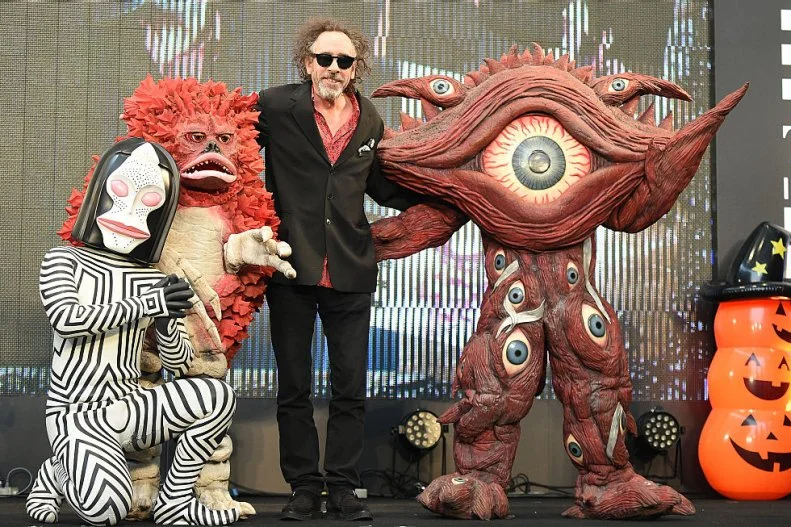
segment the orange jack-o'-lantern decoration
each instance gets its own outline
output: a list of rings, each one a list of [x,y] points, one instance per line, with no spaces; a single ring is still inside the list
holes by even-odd
[[[718,348],[709,370],[709,397],[713,407],[777,410],[791,410],[791,316],[791,303],[779,300],[763,299],[721,302],[716,315],[714,327]]]
[[[699,442],[699,457],[704,474],[713,488],[722,494],[733,499],[756,500],[777,499],[791,493],[791,347],[791,281],[785,278],[786,264],[785,259],[791,235],[787,230],[765,222],[756,228],[742,247],[724,282],[708,284],[701,289],[704,296],[720,302],[715,318],[714,329],[718,348],[708,372],[708,388],[712,411],[704,426]]]
[[[699,444],[699,460],[708,481],[717,492],[729,498],[739,500],[764,500],[779,499],[791,493],[791,414],[786,412],[759,410],[737,410],[713,409],[702,431]]]

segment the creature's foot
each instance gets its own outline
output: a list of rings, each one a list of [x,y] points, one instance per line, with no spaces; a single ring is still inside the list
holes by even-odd
[[[494,518],[505,518],[509,513],[508,501],[503,488],[495,483],[488,483],[476,478],[471,474],[462,475],[455,473],[450,475],[444,475],[434,480],[417,498],[422,505],[433,512],[445,516],[464,519],[471,519],[476,518],[486,520]]]
[[[695,508],[689,500],[668,486],[660,486],[635,473],[632,468],[628,467],[608,474],[604,477],[591,473],[579,476],[576,488],[576,504],[564,512],[564,516],[573,518],[618,519],[635,519],[655,517],[668,514],[691,515],[695,514]]]
[[[28,515],[33,519],[39,522],[46,523],[57,523],[60,506],[63,499],[63,495],[57,482],[54,472],[54,468],[52,462],[52,458],[48,458],[42,465],[40,469],[35,483],[26,500],[26,510]]]
[[[238,509],[240,516],[243,519],[256,514],[254,507],[249,502],[240,502],[235,500],[231,497],[227,488],[196,488],[196,491],[199,492],[199,499],[201,503],[212,509],[218,510],[225,509]]]
[[[235,509],[213,510],[203,505],[193,496],[174,499],[170,499],[160,493],[153,507],[153,515],[155,523],[162,525],[193,525],[210,526],[229,525],[239,520],[239,511]]]

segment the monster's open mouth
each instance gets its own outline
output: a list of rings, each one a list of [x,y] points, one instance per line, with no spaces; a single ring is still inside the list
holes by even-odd
[[[767,456],[764,460],[759,453],[747,450],[736,444],[733,439],[729,439],[732,445],[735,450],[743,460],[752,466],[760,470],[768,472],[774,472],[776,466],[779,466],[779,471],[784,471],[791,468],[791,453],[787,453],[767,452]]]
[[[111,231],[135,239],[146,239],[150,237],[150,234],[139,229],[114,220],[113,220],[100,217],[96,219],[97,223]]]
[[[188,187],[203,190],[215,190],[225,188],[237,180],[237,170],[234,164],[228,158],[216,153],[204,153],[182,168],[181,175],[182,182]]]
[[[766,381],[743,378],[744,384],[748,391],[757,398],[764,400],[777,400],[784,396],[788,392],[789,382],[784,382],[780,383],[779,386],[773,386],[772,382]]]

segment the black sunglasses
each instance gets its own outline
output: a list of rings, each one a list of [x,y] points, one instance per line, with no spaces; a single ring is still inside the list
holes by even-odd
[[[338,67],[343,70],[350,68],[355,62],[356,58],[344,55],[335,56],[327,53],[312,53],[312,54],[319,66],[326,68],[332,64],[333,60],[337,60]]]

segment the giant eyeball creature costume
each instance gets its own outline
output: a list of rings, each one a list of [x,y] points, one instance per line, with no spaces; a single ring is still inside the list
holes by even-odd
[[[194,353],[181,319],[191,306],[192,290],[185,281],[163,274],[149,264],[157,262],[176,209],[179,192],[179,176],[175,161],[161,146],[135,138],[121,141],[108,150],[99,161],[76,222],[75,237],[86,246],[53,247],[45,256],[40,271],[40,297],[53,330],[53,361],[46,410],[47,431],[54,455],[42,464],[26,504],[28,513],[36,522],[55,523],[64,497],[83,521],[93,525],[113,525],[125,518],[132,505],[132,482],[123,453],[149,448],[170,439],[178,439],[173,462],[159,493],[152,513],[158,524],[227,525],[238,519],[238,509],[213,510],[199,504],[192,491],[203,464],[225,435],[235,408],[234,392],[227,384],[217,379],[179,379],[147,391],[138,383],[141,347],[146,329],[153,324],[164,366],[180,377],[189,369]]]
[[[425,122],[403,116],[401,131],[387,130],[377,149],[380,166],[390,180],[435,200],[373,224],[378,259],[401,257],[444,242],[465,222],[472,220],[482,231],[488,287],[483,296],[477,329],[462,352],[453,388],[463,395],[439,420],[454,425],[454,456],[458,472],[435,479],[418,498],[430,510],[447,516],[486,519],[508,515],[506,492],[520,434],[520,423],[543,384],[548,357],[554,389],[564,409],[563,440],[569,459],[579,469],[574,505],[563,514],[577,518],[634,518],[694,513],[692,503],[669,487],[656,485],[633,472],[623,435],[636,425],[629,411],[632,391],[627,359],[617,315],[595,286],[595,230],[601,225],[617,231],[640,232],[666,214],[690,181],[718,127],[747,90],[746,86],[725,97],[719,104],[677,132],[672,130],[672,116],[656,124],[652,107],[635,117],[640,97],[647,94],[689,100],[689,94],[671,82],[632,72],[594,79],[590,67],[579,67],[565,55],[557,59],[537,46],[520,54],[515,49],[467,74],[463,83],[442,75],[396,80],[377,89],[372,96],[402,96],[421,100]]]

